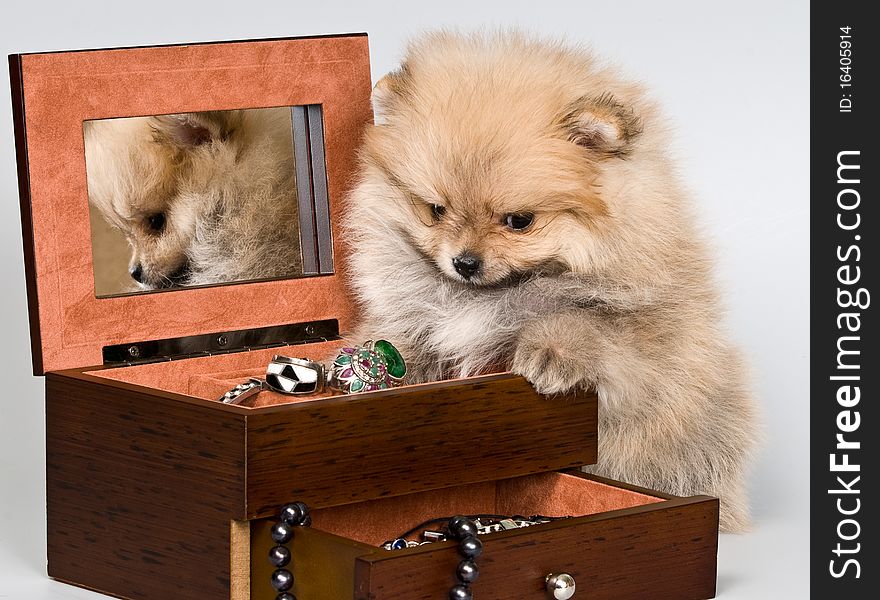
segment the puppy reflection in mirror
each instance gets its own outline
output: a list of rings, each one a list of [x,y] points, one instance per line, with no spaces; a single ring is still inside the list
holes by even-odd
[[[295,181],[289,108],[205,112],[89,121],[84,126],[89,200],[107,222],[122,232],[131,248],[129,267],[132,289],[119,291],[149,290],[286,276],[301,272]]]

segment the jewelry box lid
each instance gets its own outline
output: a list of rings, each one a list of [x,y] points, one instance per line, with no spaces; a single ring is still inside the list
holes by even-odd
[[[341,236],[331,234],[340,214],[340,201],[353,180],[359,136],[372,119],[369,53],[367,34],[344,35],[9,55],[34,373],[101,364],[106,346],[334,319],[345,329],[354,309],[343,275]],[[244,123],[251,111],[285,109],[294,171],[292,201],[297,207],[302,270],[293,278],[272,273],[270,277],[245,277],[230,284],[205,284],[161,290],[120,289],[120,293],[99,293],[95,267],[106,252],[95,251],[96,216],[107,208],[91,200],[92,184],[87,124],[153,118],[153,137],[166,134],[155,123],[188,124],[205,115],[234,114]],[[213,148],[233,135],[213,121],[208,126],[199,121],[182,143]],[[143,250],[127,235],[131,256],[123,256],[127,277],[146,277],[131,257]],[[164,211],[148,216],[148,226],[164,233],[169,226]],[[236,164],[250,156],[240,145],[232,155]],[[113,156],[149,156],[137,149]],[[191,261],[192,247],[184,247],[182,260]],[[112,184],[109,203],[122,185]],[[119,253],[109,253],[120,263]]]

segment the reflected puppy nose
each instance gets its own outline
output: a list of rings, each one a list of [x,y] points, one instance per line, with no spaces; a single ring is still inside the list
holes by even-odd
[[[130,274],[133,279],[138,283],[142,283],[143,276],[143,272],[142,265],[139,263],[130,268]]]
[[[464,253],[452,259],[453,265],[455,269],[460,275],[466,279],[469,279],[475,275],[479,270],[482,264],[481,259],[475,255],[470,253]]]

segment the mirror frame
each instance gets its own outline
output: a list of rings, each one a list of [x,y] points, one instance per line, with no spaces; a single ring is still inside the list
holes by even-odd
[[[342,200],[355,178],[358,142],[366,126],[372,123],[370,61],[367,34],[345,35],[10,55],[9,59],[34,372],[101,365],[103,348],[128,342],[164,339],[336,318],[342,330],[348,330],[356,309],[345,275],[343,239],[330,235],[335,262],[333,275],[174,290],[161,293],[95,298],[82,125],[85,120],[157,114],[277,106],[322,105],[325,146],[326,176],[331,231],[343,214]]]

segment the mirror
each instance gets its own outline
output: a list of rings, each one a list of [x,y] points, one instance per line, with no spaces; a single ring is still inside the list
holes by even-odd
[[[303,106],[213,111],[93,120],[83,123],[96,297],[102,297],[210,285],[333,273],[321,106]]]

